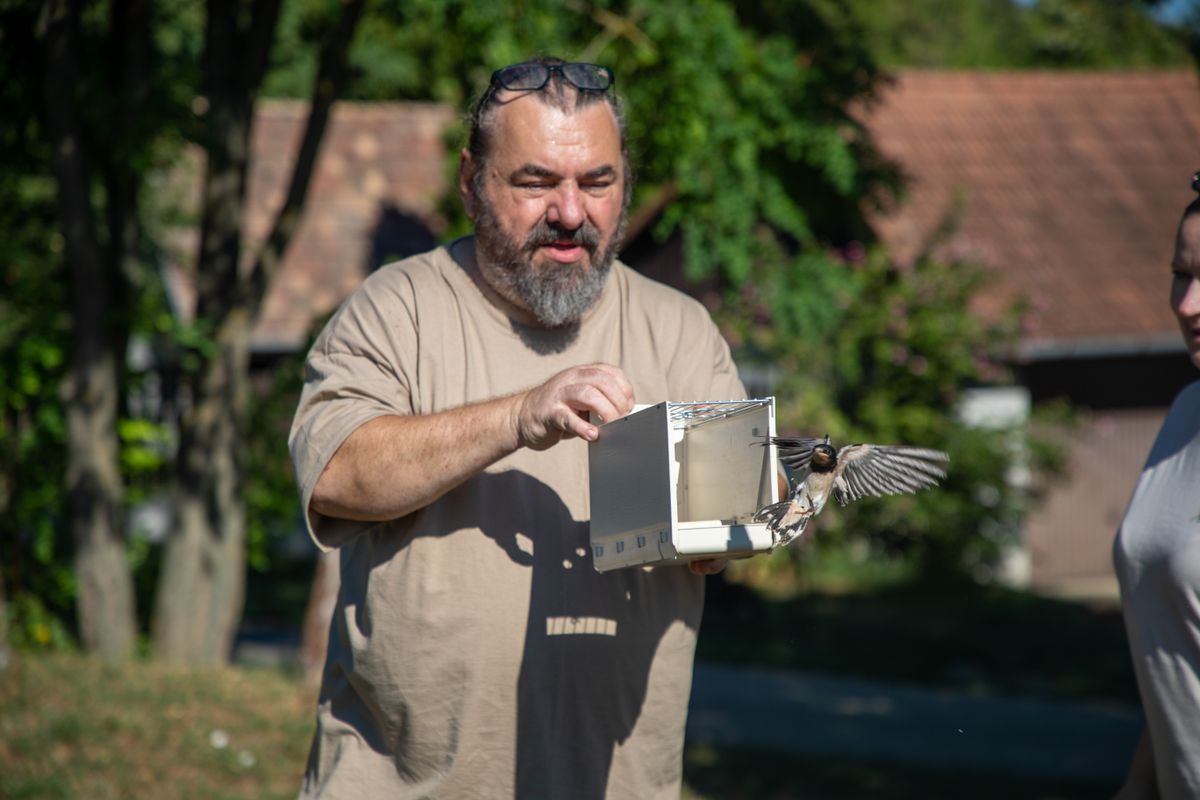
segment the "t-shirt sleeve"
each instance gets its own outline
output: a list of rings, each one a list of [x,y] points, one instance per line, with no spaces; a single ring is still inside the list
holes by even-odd
[[[326,517],[309,508],[314,487],[332,457],[355,429],[376,417],[414,414],[416,329],[410,293],[403,291],[407,283],[403,278],[384,280],[378,272],[345,302],[317,338],[306,360],[304,387],[289,437],[289,446],[308,532],[322,551],[336,547],[377,524]]]

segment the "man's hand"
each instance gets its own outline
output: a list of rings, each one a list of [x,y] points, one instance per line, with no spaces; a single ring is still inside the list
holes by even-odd
[[[310,509],[326,516],[363,521],[395,520],[428,504],[521,446],[542,450],[571,435],[594,441],[599,432],[586,418],[590,411],[607,421],[629,412],[633,406],[633,388],[623,372],[615,366],[599,364],[568,369],[530,390],[425,416],[386,416],[373,419],[354,430],[330,460],[313,490]]]
[[[629,380],[618,367],[606,364],[593,364],[564,370],[543,383],[516,396],[513,423],[516,433],[518,447],[527,447],[534,450],[545,450],[565,438],[578,437],[590,442],[596,440],[599,429],[588,420],[589,413],[595,413],[600,420],[609,421],[628,414],[634,406],[634,392]]]
[[[688,562],[688,568],[694,574],[704,576],[717,574],[723,571],[727,565],[728,560],[720,558],[713,558],[711,559],[698,559]]]

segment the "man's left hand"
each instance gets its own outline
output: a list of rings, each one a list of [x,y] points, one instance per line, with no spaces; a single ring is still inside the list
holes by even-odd
[[[724,570],[728,562],[727,559],[715,558],[717,559],[699,559],[688,562],[688,568],[694,574],[704,576],[717,574]]]

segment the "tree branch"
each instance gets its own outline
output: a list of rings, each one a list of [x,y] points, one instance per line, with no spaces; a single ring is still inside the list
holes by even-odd
[[[342,93],[349,78],[349,48],[365,5],[365,0],[342,0],[342,12],[337,25],[322,45],[308,119],[289,185],[286,201],[276,216],[269,234],[255,256],[248,287],[250,308],[257,310],[288,245],[298,228],[319,151],[335,99]]]
[[[94,212],[90,199],[90,180],[82,129],[75,112],[75,93],[80,82],[79,6],[78,0],[49,0],[44,10],[43,25],[46,50],[45,104],[48,134],[51,142],[53,168],[59,189],[58,193],[66,251],[77,298],[86,302],[76,302],[76,343],[84,348],[84,352],[93,352],[101,340],[96,334],[102,333],[103,319],[99,316],[106,305],[107,288],[104,280]]]

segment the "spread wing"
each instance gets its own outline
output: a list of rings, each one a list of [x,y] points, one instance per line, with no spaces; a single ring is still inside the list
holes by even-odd
[[[776,437],[768,437],[762,444],[775,444],[779,460],[791,469],[800,472],[807,472],[809,467],[815,446],[827,442],[825,438],[808,437],[800,438]]]
[[[835,498],[843,506],[862,497],[912,493],[937,484],[946,474],[944,468],[950,457],[942,451],[906,446],[884,446],[869,444],[855,444],[842,447],[838,454],[838,464],[833,490]]]

